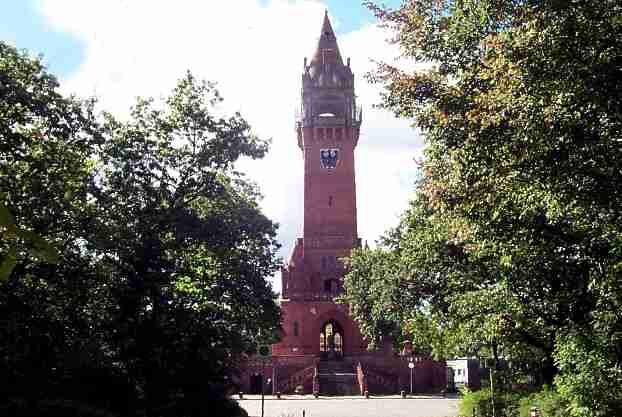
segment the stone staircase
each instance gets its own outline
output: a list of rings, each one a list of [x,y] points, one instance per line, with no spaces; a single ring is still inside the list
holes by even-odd
[[[357,380],[356,370],[352,364],[344,361],[321,361],[318,366],[318,373],[319,391],[320,395],[360,395],[360,391]]]
[[[288,394],[293,394],[299,386],[303,386],[303,392],[309,394],[313,392],[313,383],[316,370],[316,366],[314,365],[298,371],[278,383],[277,391]]]

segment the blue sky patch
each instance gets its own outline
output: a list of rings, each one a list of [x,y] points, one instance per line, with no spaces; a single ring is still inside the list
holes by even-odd
[[[50,72],[61,78],[67,78],[78,68],[84,57],[84,47],[79,41],[68,34],[56,31],[50,27],[43,16],[38,12],[35,0],[0,0],[2,11],[0,15],[0,39],[8,42],[20,49],[26,49],[33,55],[43,54],[43,60]]]
[[[366,24],[375,22],[376,18],[371,11],[362,5],[362,0],[326,0],[330,14],[336,17],[339,21],[339,27],[335,29],[338,35],[348,33],[358,29]],[[376,2],[379,4],[394,8],[399,6],[403,0],[385,0]]]

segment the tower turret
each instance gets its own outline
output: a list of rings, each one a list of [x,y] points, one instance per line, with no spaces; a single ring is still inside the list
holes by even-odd
[[[324,18],[321,33],[316,50],[310,62],[305,58],[302,79],[302,92],[300,117],[298,121],[298,131],[299,146],[304,149],[303,138],[301,128],[314,126],[339,127],[343,128],[350,127],[359,128],[361,121],[361,112],[356,106],[356,97],[354,93],[354,76],[350,68],[350,60],[344,65],[333,29],[327,14]]]

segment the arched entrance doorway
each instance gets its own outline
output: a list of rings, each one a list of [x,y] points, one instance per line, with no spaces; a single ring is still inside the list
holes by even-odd
[[[343,357],[343,348],[344,342],[343,333],[344,335],[343,328],[336,322],[332,320],[327,322],[322,326],[320,334],[320,358],[329,360],[340,359]]]

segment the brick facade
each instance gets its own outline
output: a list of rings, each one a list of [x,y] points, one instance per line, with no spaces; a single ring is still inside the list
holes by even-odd
[[[329,18],[325,16],[321,34],[315,54],[309,64],[305,58],[302,79],[302,100],[297,126],[297,139],[304,158],[304,222],[303,237],[297,240],[288,263],[282,269],[282,340],[272,347],[272,357],[268,360],[250,359],[243,364],[239,388],[246,392],[254,391],[253,383],[260,373],[271,379],[271,391],[294,392],[297,387],[307,393],[315,391],[324,392],[329,385],[334,393],[369,390],[373,392],[395,393],[409,385],[410,372],[407,358],[393,353],[389,342],[379,351],[369,352],[358,326],[349,315],[346,307],[332,301],[342,290],[342,282],[345,271],[341,259],[348,256],[353,248],[360,246],[357,229],[355,182],[355,149],[358,142],[362,115],[356,104],[353,75],[349,61],[344,65]],[[416,386],[418,391],[433,391],[443,389],[445,382],[445,365],[429,361],[417,361],[415,373],[419,376]],[[342,379],[336,382],[330,380],[331,372]]]

